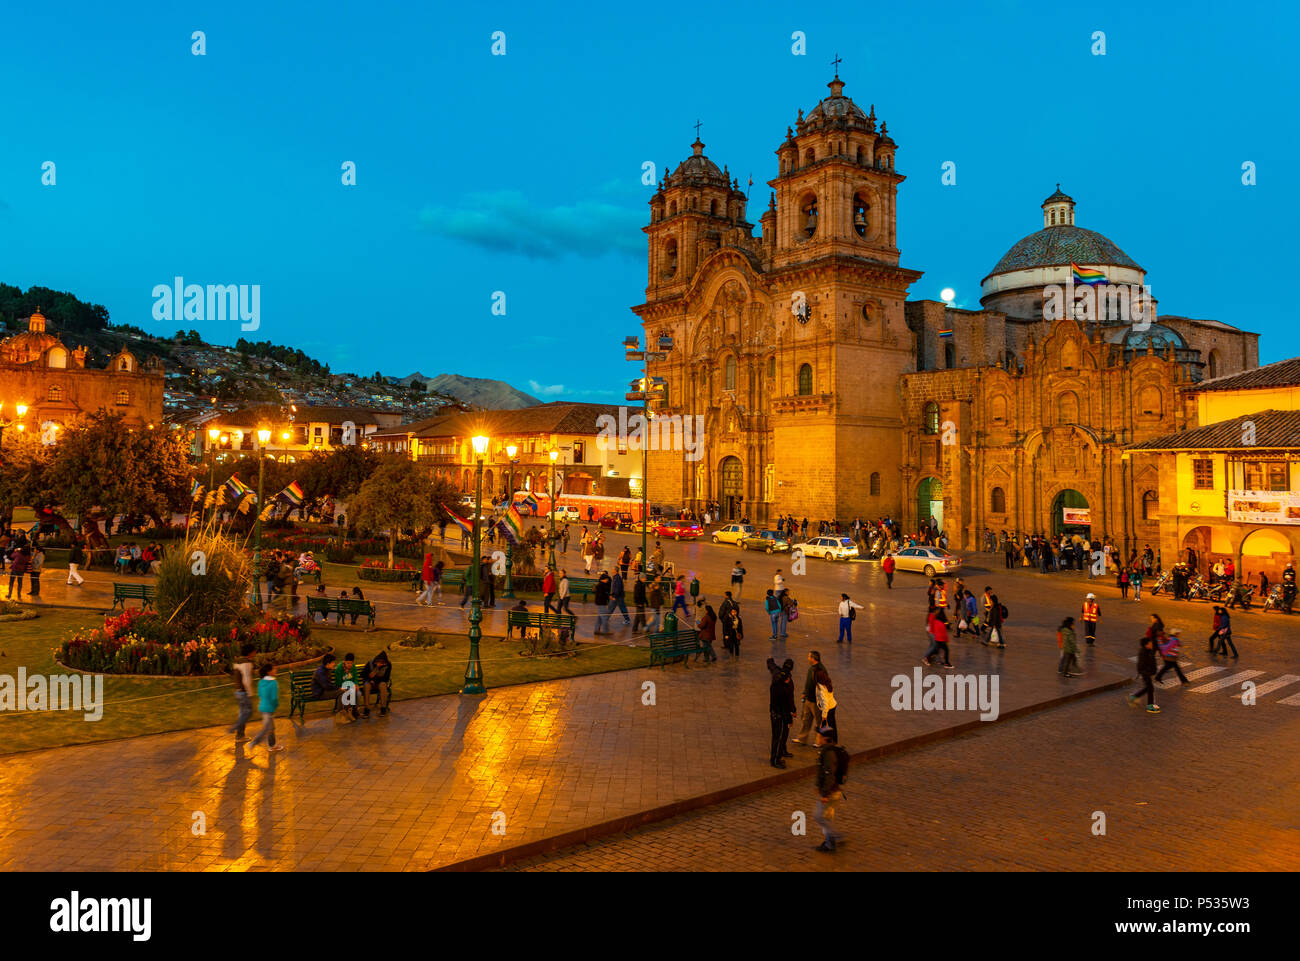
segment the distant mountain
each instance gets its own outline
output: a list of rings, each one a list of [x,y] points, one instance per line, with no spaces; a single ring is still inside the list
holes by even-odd
[[[456,398],[464,403],[487,409],[517,409],[539,405],[543,402],[501,381],[450,374],[442,374],[426,382],[428,390]]]

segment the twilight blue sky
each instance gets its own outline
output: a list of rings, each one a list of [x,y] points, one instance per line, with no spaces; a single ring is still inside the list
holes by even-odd
[[[261,284],[261,329],[246,336],[294,345],[342,370],[497,377],[544,398],[617,399],[631,373],[619,347],[645,291],[644,225],[653,188],[641,185],[641,163],[675,164],[688,154],[698,118],[709,157],[744,181],[753,174],[752,221],[763,211],[785,127],[824,96],[836,52],[847,94],[888,122],[906,181],[900,189],[899,241],[904,265],[926,271],[911,296],[933,298],[952,285],[962,306],[978,306],[979,281],[1011,243],[1042,226],[1039,205],[1058,183],[1077,200],[1077,225],[1102,231],[1145,267],[1162,312],[1218,319],[1260,332],[1263,363],[1296,354],[1284,295],[1296,265],[1296,75],[1291,48],[1300,17],[1283,2],[1229,8],[1205,3],[1046,5],[1032,2],[855,4],[499,4],[290,2],[116,5],[78,1],[55,5],[8,4],[0,16],[5,114],[0,153],[0,282],[61,288],[108,307],[113,319],[165,334],[195,325],[209,341],[234,343],[238,323],[153,321],[151,289],[158,283]],[[1090,55],[1092,31],[1106,31],[1107,55]],[[957,186],[940,185],[941,163],[957,163]],[[342,162],[357,163],[357,187],[340,184]],[[207,56],[191,55],[192,31],[206,31]],[[57,163],[57,185],[41,186],[41,163]],[[1242,162],[1257,164],[1258,186],[1242,186]],[[495,290],[507,293],[507,317],[490,314]],[[494,30],[506,32],[506,56],[489,54]],[[794,30],[807,34],[807,56],[791,55]]]

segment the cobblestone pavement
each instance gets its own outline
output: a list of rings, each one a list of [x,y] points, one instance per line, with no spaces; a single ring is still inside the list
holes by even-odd
[[[305,727],[276,722],[287,751],[270,757],[260,748],[241,761],[219,728],[17,755],[0,761],[0,868],[93,870],[423,869],[486,854],[764,778],[774,772],[767,764],[766,654],[791,655],[802,669],[806,650],[819,647],[836,682],[841,738],[856,752],[975,719],[975,712],[893,711],[891,678],[911,675],[923,650],[924,578],[901,574],[888,592],[875,565],[810,562],[808,576],[790,578],[805,615],[792,625],[788,642],[769,643],[753,601],[778,565],[789,571],[789,559],[750,555],[746,585],[747,637],[740,662],[632,671],[500,689],[478,698],[442,697],[401,703],[392,717],[351,724],[313,718]],[[1122,604],[1101,591],[1103,622],[1098,648],[1085,656],[1085,677],[1065,682],[1054,674],[1057,654],[1052,631],[1063,612],[1077,612],[1087,580],[974,570],[967,579],[975,588],[993,582],[1012,612],[1008,651],[996,652],[966,640],[954,643],[955,672],[998,676],[1003,713],[1127,677],[1132,669],[1127,658],[1151,608],[1192,623],[1210,615],[1204,606],[1181,612],[1172,600]],[[1279,653],[1296,620],[1247,614],[1237,620],[1241,670],[1262,670],[1257,682],[1280,681],[1288,665]],[[681,569],[697,568],[713,603],[736,555],[731,549],[698,544],[666,546]],[[854,626],[857,644],[837,646],[831,605],[842,589],[867,605]],[[993,780],[996,794],[1016,796],[1026,788],[1013,776],[1027,760]],[[1281,688],[1265,695],[1272,712],[1294,712]],[[994,725],[967,743],[991,743],[1003,725]],[[1292,713],[1275,713],[1275,731],[1290,730]],[[355,839],[363,830],[372,837],[361,859]],[[647,680],[655,684],[654,705],[643,704]],[[1171,712],[1139,721],[1166,724],[1177,717]],[[1232,706],[1225,693],[1198,700]],[[974,774],[966,772],[947,788],[952,793]],[[1211,804],[1199,790],[1192,807]],[[1097,770],[1113,777],[1104,755]]]

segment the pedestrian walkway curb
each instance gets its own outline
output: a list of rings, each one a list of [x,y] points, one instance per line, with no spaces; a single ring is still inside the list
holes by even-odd
[[[507,864],[550,853],[600,838],[625,832],[696,810],[807,779],[813,767],[807,766],[605,821],[571,831],[429,869],[433,872],[474,872],[502,867]],[[974,720],[907,738],[851,754],[851,761],[864,762],[906,752],[979,729],[1054,708],[1099,694],[1131,686],[1132,678],[1126,677],[1098,687],[1072,693],[1008,711],[992,722]]]

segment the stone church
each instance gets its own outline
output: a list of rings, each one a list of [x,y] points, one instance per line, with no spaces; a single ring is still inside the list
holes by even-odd
[[[704,416],[706,454],[695,463],[672,451],[649,452],[650,500],[696,508],[717,501],[725,516],[763,524],[785,512],[816,519],[892,516],[910,527],[934,523],[959,546],[975,546],[984,529],[1075,530],[1139,538],[1149,533],[1141,521],[1127,533],[1154,479],[1129,476],[1124,447],[1192,423],[1178,387],[1258,366],[1258,336],[1216,321],[1157,315],[1142,268],[1104,235],[1075,225],[1075,201],[1059,189],[1042,203],[1043,227],[1014,244],[982,282],[981,311],[961,310],[937,301],[907,301],[908,289],[923,273],[901,265],[896,240],[898,188],[905,178],[895,170],[896,145],[872,106],[866,113],[843,93],[845,83],[836,75],[826,97],[805,116],[802,110],[777,149],[777,174],[755,238],[740,185],[706,156],[702,143],[660,183],[649,204],[647,300],[635,308],[650,344],[667,333],[675,348],[647,371],[665,382],[656,413]]]

